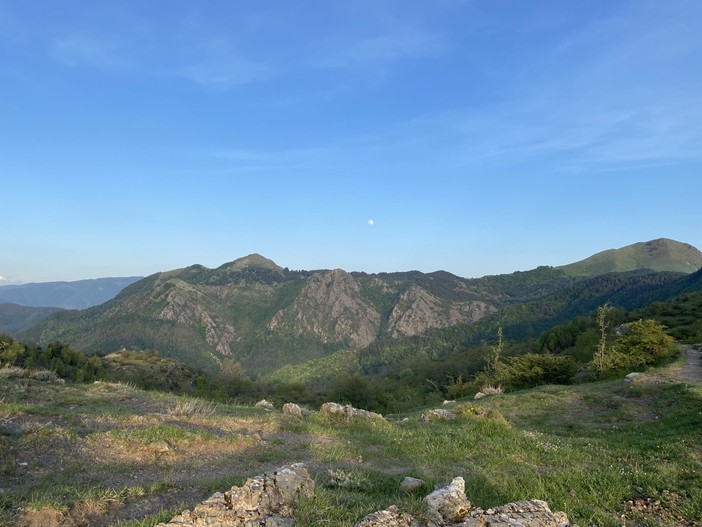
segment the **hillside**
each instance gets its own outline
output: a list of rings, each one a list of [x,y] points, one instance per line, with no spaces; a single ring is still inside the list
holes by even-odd
[[[427,274],[416,271],[378,274],[350,273],[342,270],[290,271],[259,255],[251,255],[212,269],[197,265],[149,276],[124,289],[118,296],[104,304],[83,311],[56,313],[23,334],[42,343],[62,341],[89,352],[110,352],[124,347],[156,350],[183,363],[215,371],[225,358],[237,361],[251,374],[268,373],[286,365],[303,363],[388,341],[410,342],[432,332],[460,328],[458,334],[466,333],[459,345],[474,343],[494,334],[497,325],[506,325],[509,338],[520,337],[589,311],[604,301],[626,300],[675,282],[681,275],[646,271],[592,278],[569,276],[562,270],[542,267],[529,271],[469,280],[441,271]],[[411,344],[403,354],[414,353]]]
[[[29,307],[11,303],[0,303],[0,334],[5,333],[17,333],[26,330],[51,315],[61,310],[60,308],[48,307]]]
[[[13,303],[30,307],[57,307],[65,309],[82,309],[101,304],[113,298],[125,287],[141,279],[142,277],[115,277],[109,278],[90,279],[68,282],[64,281],[58,282],[33,283],[18,285],[10,285],[0,286],[0,303]]]
[[[211,368],[227,357],[240,362],[250,371],[266,371],[287,363],[321,357],[341,349],[364,347],[382,334],[397,336],[418,334],[429,328],[472,322],[497,309],[505,294],[495,290],[486,293],[470,281],[447,273],[424,274],[415,272],[386,275],[351,274],[341,270],[289,271],[258,255],[251,255],[211,270],[198,265],[150,276],[129,286],[111,301],[84,311],[60,313],[42,322],[27,334],[45,343],[57,340],[69,342],[80,349],[112,351],[124,347],[152,348],[188,363]],[[552,272],[564,280],[568,280],[561,272]]]
[[[593,276],[613,272],[625,272],[640,269],[686,273],[692,273],[702,268],[702,252],[691,245],[664,238],[645,242],[641,242],[617,249],[612,249],[601,252],[575,263],[557,267],[570,276]]]
[[[304,461],[317,484],[316,499],[303,501],[295,512],[298,527],[325,525],[351,527],[369,512],[397,504],[401,510],[418,514],[424,494],[460,475],[465,481],[465,493],[475,506],[484,509],[512,501],[537,498],[548,501],[553,510],[565,510],[571,521],[580,525],[626,525],[632,527],[696,526],[702,522],[699,438],[701,387],[679,382],[675,367],[651,371],[628,384],[619,379],[575,386],[550,386],[474,401],[465,399],[443,407],[457,416],[451,420],[422,421],[420,409],[387,420],[351,421],[322,416],[313,407],[302,419],[256,407],[221,404],[159,392],[145,392],[130,385],[101,382],[86,384],[63,383],[46,373],[12,368],[0,369],[0,445],[3,455],[1,525],[91,527],[154,525],[166,521],[215,493],[243,483],[244,479],[288,463]],[[423,480],[418,490],[404,493],[398,487],[406,475]]]

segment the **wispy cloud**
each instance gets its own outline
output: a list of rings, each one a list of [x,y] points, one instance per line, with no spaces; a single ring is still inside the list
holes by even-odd
[[[52,59],[65,66],[74,67],[95,67],[101,69],[111,69],[125,66],[126,62],[121,54],[117,43],[106,38],[79,34],[75,34],[56,40],[51,46],[49,53]]]
[[[3,276],[0,275],[0,286],[9,285],[16,285],[22,283],[18,281],[11,279],[7,277]]]
[[[180,59],[185,65],[175,67],[170,73],[187,79],[202,85],[221,87],[232,86],[262,81],[274,74],[275,70],[269,65],[243,57],[241,53],[237,52],[236,46],[226,38],[213,38],[194,43],[193,49],[189,51]]]
[[[391,24],[371,34],[357,34],[337,42],[324,52],[328,55],[315,61],[314,65],[323,68],[350,68],[367,64],[374,65],[396,61],[428,58],[440,56],[450,50],[450,42],[446,35],[426,28],[411,27]]]
[[[173,75],[182,77],[202,85],[225,87],[261,81],[269,77],[274,73],[274,69],[264,64],[251,61],[234,56],[220,56],[218,57],[207,57],[200,61],[172,70]]]
[[[123,42],[104,36],[99,37],[85,34],[74,34],[56,40],[51,45],[49,54],[52,59],[61,65],[73,68],[94,68],[106,71],[123,72],[127,71],[141,75],[180,77],[201,85],[224,87],[261,81],[269,77],[274,73],[274,69],[268,65],[245,58],[235,51],[233,45],[224,39],[189,40],[186,45],[172,45],[167,56],[163,56],[163,50],[158,47],[148,35],[132,35],[135,41]]]
[[[358,42],[348,50],[348,58],[358,61],[377,61],[431,57],[445,52],[449,45],[440,34],[412,29],[397,29],[391,32],[366,38]]]

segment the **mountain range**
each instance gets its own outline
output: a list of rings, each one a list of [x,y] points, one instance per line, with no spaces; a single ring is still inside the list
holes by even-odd
[[[498,324],[508,325],[507,333],[540,331],[571,317],[586,313],[607,300],[634,306],[638,299],[679,283],[688,276],[680,271],[679,257],[686,262],[702,261],[702,254],[696,248],[670,240],[662,239],[627,247],[564,268],[541,267],[530,271],[472,279],[461,278],[445,271],[422,273],[417,271],[370,274],[340,270],[290,271],[256,253],[212,269],[199,265],[155,274],[131,284],[106,303],[83,310],[56,312],[23,334],[44,343],[60,340],[85,351],[112,351],[125,347],[153,349],[185,363],[214,370],[227,358],[240,363],[251,373],[264,374],[288,365],[323,359],[341,351],[373,348],[385,342],[398,342],[445,329],[465,335],[465,341],[479,339]],[[621,271],[613,274],[597,274],[607,259]]]
[[[90,279],[75,281],[63,281],[0,286],[0,303],[11,303],[29,307],[55,307],[65,309],[82,309],[101,304],[113,298],[125,287],[141,279],[138,275],[131,277],[117,277]]]

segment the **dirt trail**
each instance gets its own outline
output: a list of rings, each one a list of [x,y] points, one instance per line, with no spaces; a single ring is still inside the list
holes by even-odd
[[[702,351],[694,349],[690,346],[682,346],[686,353],[686,361],[680,373],[680,378],[685,382],[702,384]]]

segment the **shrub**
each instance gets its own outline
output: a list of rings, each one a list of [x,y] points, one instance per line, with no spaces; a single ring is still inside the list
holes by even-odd
[[[489,386],[497,386],[507,390],[515,390],[528,388],[544,384],[569,384],[578,370],[577,362],[571,357],[547,354],[528,353],[509,358],[506,362],[501,363],[498,369],[492,374],[483,371],[476,377],[475,384],[484,393]]]
[[[624,327],[621,335],[617,338],[615,350],[627,356],[636,364],[652,364],[671,355],[675,349],[675,340],[665,332],[665,327],[657,321],[650,319],[642,319]]]

